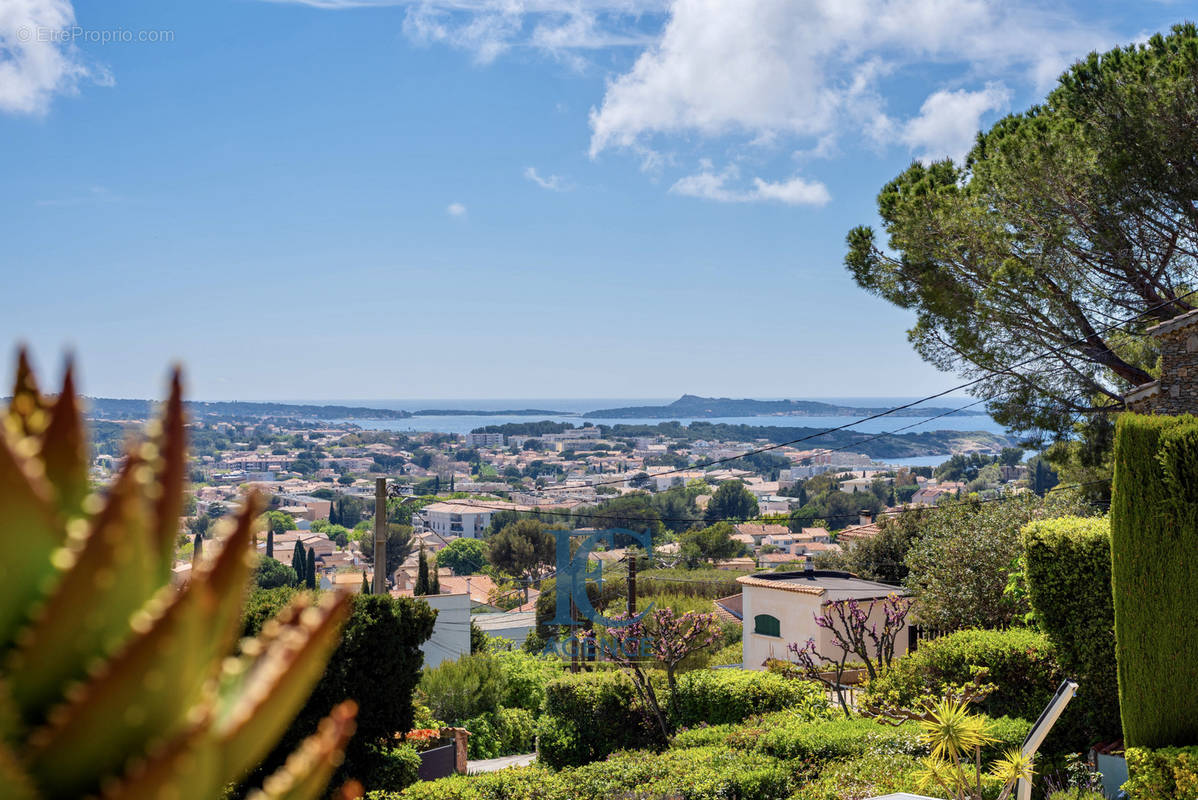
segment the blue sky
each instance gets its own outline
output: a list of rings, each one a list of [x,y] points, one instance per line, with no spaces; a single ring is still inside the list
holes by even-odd
[[[0,364],[9,375],[16,342],[28,342],[45,372],[56,374],[65,352],[77,355],[85,392],[101,396],[156,396],[170,362],[185,363],[192,397],[207,399],[470,397],[661,397],[690,393],[739,396],[912,395],[941,390],[955,381],[922,363],[905,341],[910,317],[856,288],[842,266],[844,234],[855,224],[874,223],[873,197],[911,159],[962,155],[976,129],[1040,99],[1062,67],[1091,50],[1129,43],[1184,19],[1184,4],[1077,3],[1072,6],[974,0],[353,0],[212,0],[190,3],[130,0],[5,0],[0,12],[0,264]]]

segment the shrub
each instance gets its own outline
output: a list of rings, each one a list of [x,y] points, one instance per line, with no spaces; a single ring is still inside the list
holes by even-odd
[[[717,725],[713,726],[704,724],[694,728],[684,729],[676,733],[670,744],[672,748],[680,748],[699,747],[727,743],[731,734],[737,729],[733,724]]]
[[[1189,800],[1198,796],[1198,747],[1152,749],[1144,748],[1127,748],[1126,755],[1129,771],[1129,781],[1123,785],[1129,800]]]
[[[743,589],[736,581],[737,577],[749,573],[711,568],[693,570],[681,568],[643,570],[638,573],[637,580],[638,595],[663,594],[686,594],[711,600],[740,593]]]
[[[562,675],[566,669],[563,659],[550,656],[535,656],[519,651],[509,651],[495,654],[494,658],[501,668],[503,684],[500,705],[511,708],[519,708],[538,713],[544,703],[546,687],[550,681]]]
[[[1005,630],[963,630],[925,643],[893,664],[891,670],[868,684],[866,689],[869,699],[909,707],[926,694],[940,695],[945,687],[969,683],[975,667],[985,667],[989,672],[985,682],[996,684],[997,690],[977,706],[979,710],[991,717],[1007,716],[1033,719],[1037,718],[1059,685],[1060,675],[1052,646],[1043,634],[1024,629]]]
[[[717,746],[673,750],[654,755],[638,752],[620,752],[600,763],[589,764],[560,775],[576,800],[609,800],[613,798],[684,798],[688,800],[783,800],[792,790],[792,777],[785,765],[774,759]]]
[[[1085,715],[1085,731],[1090,741],[1118,737],[1120,725],[1111,575],[1110,523],[1106,518],[1070,518],[1032,522],[1023,529],[1023,537],[1029,598],[1038,621],[1053,645],[1063,670],[1079,682],[1078,699]]]
[[[1193,598],[1198,595],[1198,570],[1193,569],[1198,553],[1198,420],[1191,416],[1157,417],[1124,414],[1117,423],[1111,520],[1114,603],[1119,693],[1124,740],[1128,746],[1151,747],[1198,744],[1198,617],[1193,612]]]
[[[435,717],[457,725],[468,719],[495,712],[499,708],[504,689],[504,674],[499,661],[488,653],[464,655],[455,661],[446,661],[434,668],[424,670],[418,688],[419,700],[427,706]]]
[[[419,782],[409,787],[401,793],[383,792],[371,792],[366,795],[366,800],[568,800],[573,796],[567,789],[561,777],[539,766],[513,768],[470,776],[457,775],[434,781]]]
[[[728,738],[730,745],[738,748],[755,750],[776,758],[801,761],[814,769],[827,762],[860,756],[870,752],[912,755],[925,752],[918,739],[919,727],[914,722],[895,726],[883,724],[871,719],[839,717],[812,722],[781,713],[769,715],[732,733]]]
[[[742,664],[743,658],[743,644],[739,641],[725,646],[711,654],[707,661],[707,666],[725,666],[738,665]]]
[[[521,708],[499,708],[496,712],[484,714],[467,720],[462,724],[471,734],[468,740],[468,757],[474,759],[483,759],[530,752],[534,749],[536,720],[532,712]]]
[[[397,792],[417,782],[419,769],[421,765],[421,757],[413,746],[405,744],[393,749],[375,752],[371,759],[372,769],[369,775],[361,776],[364,782],[371,790]]]
[[[806,782],[791,796],[793,800],[857,800],[895,793],[915,791],[918,782],[915,775],[920,765],[914,756],[870,753],[840,760],[827,765],[815,778]]]
[[[810,720],[822,716],[828,707],[826,695],[820,687],[812,682],[789,679],[771,672],[727,669],[723,670],[699,670],[686,673],[679,677],[677,689],[675,726],[692,726],[703,722],[714,725],[738,722],[753,715],[792,708]]]
[[[653,741],[653,731],[648,725],[631,680],[621,670],[590,673],[567,674],[549,683],[546,689],[545,711],[540,720],[538,731],[538,753],[540,759],[553,768],[578,765],[601,759],[618,750],[645,748]]]

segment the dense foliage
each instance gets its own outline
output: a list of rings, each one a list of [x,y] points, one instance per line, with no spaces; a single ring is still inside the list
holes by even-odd
[[[941,695],[946,688],[965,685],[973,679],[976,667],[989,671],[985,680],[998,688],[978,708],[991,717],[1007,716],[1036,719],[1059,685],[1061,674],[1051,645],[1044,634],[1017,628],[1008,630],[964,630],[922,643],[918,649],[895,662],[890,671],[867,685],[867,694],[871,700],[886,701],[901,707],[912,707],[925,695]]]
[[[1153,417],[1128,414],[1120,418],[1117,429],[1113,499],[1110,513],[1119,692],[1124,739],[1128,746],[1159,747],[1198,744],[1198,616],[1194,612],[1194,598],[1198,596],[1198,571],[1193,567],[1198,559],[1198,421],[1193,417]]]
[[[1071,515],[1090,516],[1095,512],[1083,499],[1072,493],[1054,493],[1043,499],[1028,492],[995,502],[967,501],[940,506],[923,516],[919,537],[912,545],[907,557],[908,575],[905,583],[915,597],[918,620],[924,626],[944,630],[972,628],[1000,628],[1022,619],[1029,609],[1025,598],[1007,591],[1010,575],[1022,552],[1020,529],[1031,520]]]
[[[1130,779],[1124,786],[1129,800],[1187,800],[1198,795],[1198,747],[1174,747],[1155,749],[1132,747],[1126,751]]]
[[[1025,554],[1025,570],[1029,597],[1037,622],[1052,643],[1063,670],[1079,683],[1079,701],[1085,709],[1087,732],[1094,741],[1118,739],[1120,729],[1111,574],[1110,524],[1106,518],[1063,518],[1031,522],[1022,532]]]
[[[872,230],[862,227],[849,233],[846,263],[857,284],[918,315],[910,336],[918,352],[934,366],[979,380],[975,393],[992,399],[990,409],[999,421],[1018,429],[1072,433],[1073,420],[1095,408],[1113,411],[1122,408],[1121,392],[1152,380],[1156,355],[1153,342],[1137,336],[1135,331],[1189,310],[1193,304],[1179,298],[1192,284],[1198,250],[1198,219],[1192,209],[1198,190],[1198,92],[1198,31],[1189,23],[1139,45],[1090,56],[1066,72],[1041,105],[1003,119],[980,135],[965,164],[916,162],[882,189],[877,204],[888,240],[884,247]],[[1111,328],[1111,319],[1135,319],[1133,326]],[[1058,350],[1048,357],[1041,355],[1047,346]]]

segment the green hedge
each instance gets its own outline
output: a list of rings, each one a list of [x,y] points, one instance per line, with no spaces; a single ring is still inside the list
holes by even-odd
[[[1117,425],[1111,517],[1115,622],[1119,693],[1124,740],[1128,746],[1157,747],[1198,744],[1198,614],[1194,614],[1194,598],[1198,596],[1198,420],[1191,416],[1161,417],[1124,414]]]
[[[1005,716],[1036,719],[1043,710],[1059,685],[1061,676],[1052,645],[1044,634],[1020,628],[1003,631],[991,630],[963,630],[921,644],[918,650],[897,660],[889,672],[868,684],[866,690],[871,698],[909,707],[925,694],[939,694],[945,686],[965,684],[972,679],[973,667],[986,667],[989,671],[987,681],[996,685],[998,689],[976,708],[990,717]]]
[[[688,727],[703,723],[714,725],[739,722],[753,715],[786,709],[793,709],[802,712],[808,720],[823,716],[829,707],[824,689],[814,682],[790,679],[775,673],[734,669],[697,670],[683,674],[678,680],[675,717],[673,721],[676,727]]]
[[[376,751],[371,760],[372,769],[369,775],[358,776],[371,790],[397,792],[417,782],[421,759],[420,755],[412,745],[405,744],[387,751]]]
[[[485,759],[532,752],[535,746],[536,716],[526,709],[501,707],[494,712],[483,714],[465,721],[462,726],[471,734],[468,740],[468,757],[472,759]]]
[[[1152,749],[1144,748],[1127,748],[1126,755],[1129,771],[1129,781],[1123,786],[1130,800],[1191,800],[1198,797],[1198,747]]]
[[[630,679],[619,670],[589,673],[567,674],[550,682],[546,688],[545,710],[539,722],[538,735],[538,752],[540,760],[552,767],[576,766],[601,759],[618,750],[650,747],[653,739],[635,689]]]
[[[1029,596],[1036,618],[1052,643],[1063,671],[1080,684],[1075,702],[1084,712],[1084,731],[1090,741],[1117,739],[1120,731],[1117,673],[1115,655],[1114,613],[1111,584],[1111,543],[1109,519],[1069,517],[1031,522],[1022,531]]]
[[[786,800],[795,788],[791,770],[782,762],[762,755],[735,751],[725,747],[713,746],[674,750],[659,754],[632,751],[616,753],[605,761],[552,773],[540,767],[517,768],[470,777],[459,776],[414,785],[400,794],[372,793],[367,800],[547,800],[609,800],[613,798],[679,798],[683,800]]]
[[[632,682],[619,670],[564,675],[547,686],[545,708],[538,725],[538,754],[551,767],[577,766],[599,760],[616,751],[651,747],[655,739]],[[765,671],[725,670],[696,670],[682,674],[678,679],[677,712],[672,721],[676,728],[739,722],[752,716],[788,708],[796,718],[806,721],[824,716],[829,705],[819,686]],[[669,694],[663,678],[655,690],[664,710],[669,708]]]

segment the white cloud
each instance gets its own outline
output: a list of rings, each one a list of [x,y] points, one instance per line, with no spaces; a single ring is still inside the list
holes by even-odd
[[[456,217],[466,216],[467,210],[466,206],[457,202],[447,205],[446,212],[450,215]]]
[[[898,130],[898,139],[913,148],[920,150],[919,158],[926,163],[938,159],[948,157],[960,162],[971,148],[980,125],[981,117],[987,112],[1004,110],[1011,101],[1012,91],[1000,83],[991,83],[979,91],[957,90],[953,91],[941,90],[930,95],[922,105],[919,115],[905,122]]]
[[[524,174],[525,178],[535,183],[542,188],[547,190],[559,192],[564,191],[569,188],[568,184],[565,179],[557,175],[541,176],[534,167],[530,166],[525,169]]]
[[[81,62],[79,53],[62,33],[75,24],[74,10],[70,0],[3,0],[0,4],[0,112],[31,114],[46,113],[55,94],[73,93],[81,80],[92,77],[101,83],[111,84],[111,76],[101,70],[95,75]]]
[[[821,206],[830,201],[830,195],[825,185],[817,181],[809,181],[797,176],[775,183],[755,176],[751,188],[736,188],[734,184],[739,179],[740,171],[734,164],[716,173],[710,161],[704,160],[701,164],[702,171],[679,180],[671,186],[670,192],[679,195],[723,202],[744,203],[748,202],[775,201],[790,205],[804,205]]]
[[[1021,75],[1043,89],[1070,60],[1110,41],[1111,36],[1027,3],[976,0],[675,0],[660,40],[641,55],[632,68],[609,83],[603,101],[591,114],[592,156],[610,148],[642,146],[654,136],[697,133],[706,137],[732,135],[754,138],[779,133],[812,141],[848,127],[860,131],[883,111],[880,79],[909,64],[932,63],[960,66],[963,75],[999,71]]]
[[[665,13],[669,0],[267,0],[271,2],[297,4],[317,8],[335,10],[369,7],[397,6],[407,8],[403,26],[406,36],[420,43],[441,44],[471,52],[477,61],[487,64],[514,47],[526,47],[551,54],[577,67],[583,64],[576,52],[618,46],[648,46],[656,37],[641,30],[640,21],[645,15]]]

